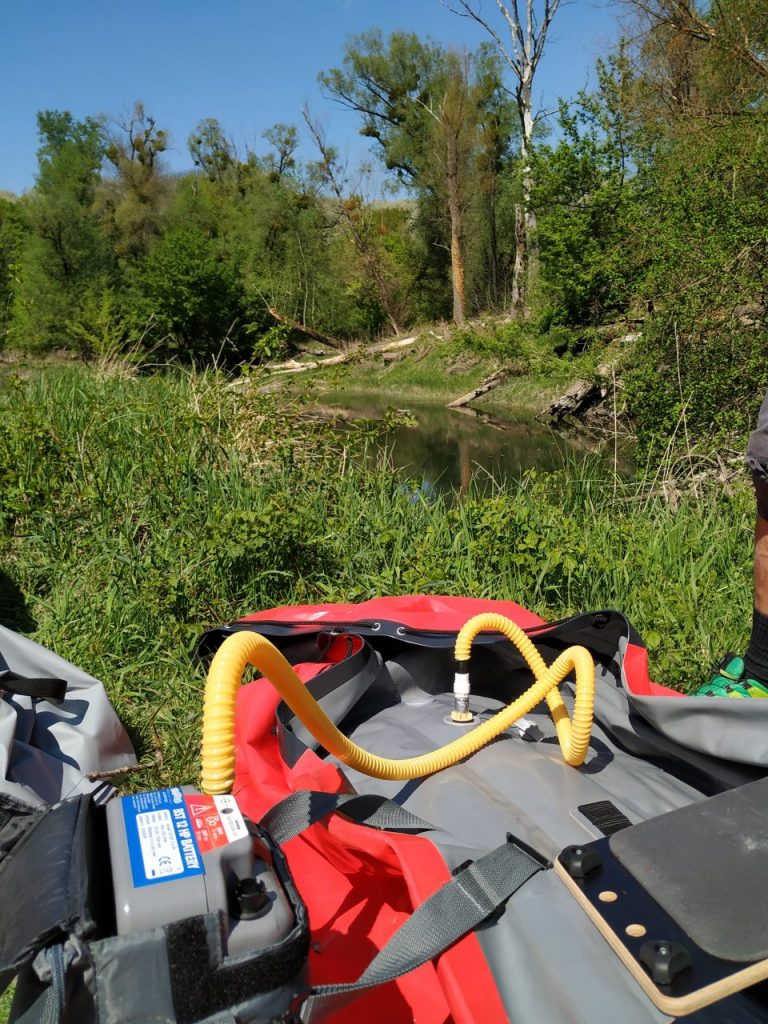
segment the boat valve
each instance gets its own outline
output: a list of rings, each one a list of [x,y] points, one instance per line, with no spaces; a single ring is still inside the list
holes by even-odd
[[[469,661],[457,661],[455,663],[455,671],[453,688],[454,706],[450,716],[454,723],[467,723],[472,722],[474,717],[469,708],[470,689],[469,674]]]

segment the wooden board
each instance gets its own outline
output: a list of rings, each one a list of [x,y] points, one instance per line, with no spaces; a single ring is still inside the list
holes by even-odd
[[[663,1012],[676,1017],[688,1015],[768,978],[768,959],[750,963],[723,960],[712,956],[697,946],[612,855],[606,839],[588,845],[598,851],[602,865],[582,879],[573,879],[559,860],[555,862],[555,871],[651,1001]],[[678,943],[685,947],[691,958],[691,965],[675,977],[669,985],[657,985],[639,959],[640,950],[647,942]]]

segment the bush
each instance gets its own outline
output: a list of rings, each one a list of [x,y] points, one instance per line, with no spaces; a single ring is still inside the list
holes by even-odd
[[[238,264],[201,230],[194,228],[179,228],[169,232],[157,240],[134,274],[129,295],[128,317],[134,336],[142,337],[168,354],[186,359],[241,358],[250,354],[246,327],[252,319],[246,307]]]

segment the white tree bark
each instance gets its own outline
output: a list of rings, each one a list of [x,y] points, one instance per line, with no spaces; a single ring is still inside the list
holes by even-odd
[[[535,252],[533,240],[536,224],[531,202],[533,181],[532,168],[532,154],[533,132],[536,121],[533,106],[533,89],[535,74],[543,53],[549,28],[562,0],[543,0],[543,9],[539,18],[535,9],[535,0],[495,0],[498,11],[506,25],[511,41],[511,49],[492,23],[480,12],[479,5],[473,0],[458,0],[459,9],[446,5],[457,14],[472,19],[482,26],[495,41],[503,59],[511,71],[516,82],[514,92],[521,132],[522,232],[517,231],[517,247],[512,286],[512,305],[514,315],[523,315],[526,309],[527,297],[536,268]],[[521,9],[524,2],[525,8],[521,16]]]

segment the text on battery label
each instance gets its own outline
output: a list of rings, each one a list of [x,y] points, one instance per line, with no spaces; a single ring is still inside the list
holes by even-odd
[[[199,847],[180,790],[159,790],[122,799],[127,841],[134,886],[143,886],[176,878],[204,873]]]
[[[170,813],[166,809],[137,815],[136,821],[146,877],[151,878],[179,874],[184,868]]]

